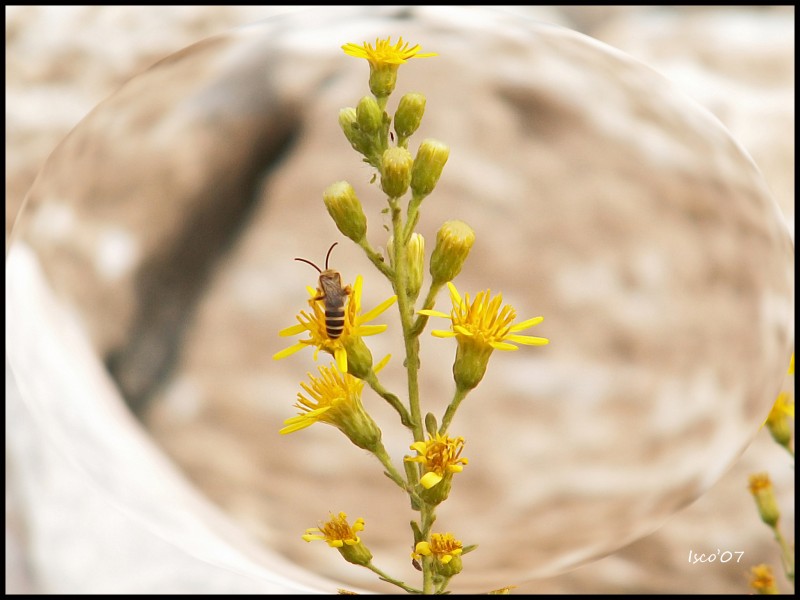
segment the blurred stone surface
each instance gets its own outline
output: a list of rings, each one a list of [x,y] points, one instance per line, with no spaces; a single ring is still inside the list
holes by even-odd
[[[309,168],[321,169],[321,178],[341,179],[341,163],[326,164],[327,137],[318,135],[298,139],[307,163],[293,164],[270,180],[264,198],[284,198],[290,210],[271,200],[257,205],[248,226],[221,264],[212,266],[195,250],[168,244],[188,225],[180,220],[180,192],[172,195],[148,230],[151,236],[140,252],[163,262],[154,289],[162,290],[171,258],[195,260],[207,270],[208,288],[193,270],[186,275],[192,286],[175,306],[198,305],[186,326],[184,350],[167,373],[145,372],[146,390],[156,390],[146,421],[156,439],[204,492],[255,535],[268,536],[283,523],[269,522],[284,504],[263,474],[274,467],[275,456],[263,456],[263,436],[273,434],[295,393],[293,383],[278,388],[268,376],[271,354],[277,349],[273,326],[252,326],[286,321],[281,290],[309,275],[287,264],[281,271],[276,254],[303,255],[333,233],[321,220],[306,222],[301,240],[291,227],[317,203],[314,183],[297,180]],[[720,117],[750,150],[747,140],[762,154],[764,172],[789,221],[793,220],[793,140],[793,82],[790,68],[793,45],[792,13],[776,10],[661,11],[618,7],[586,13],[549,8],[532,16],[582,29],[637,56],[680,82],[681,71],[670,73],[671,56],[691,65],[685,88]],[[653,535],[595,564],[529,586],[535,592],[738,592],[746,586],[745,568],[685,564],[687,550],[741,549],[752,562],[777,562],[768,534],[755,517],[745,486],[747,473],[774,465],[784,507],[792,498],[791,475],[783,456],[761,436],[736,466],[712,491]],[[33,46],[44,55],[39,65],[23,51],[40,22],[35,13],[18,9],[7,24],[11,100],[7,115],[9,156],[14,157],[7,167],[7,211],[16,212],[13,201],[28,185],[50,143],[72,127],[71,114],[49,123],[33,116],[24,102],[38,93],[46,100],[47,85],[74,86],[76,76],[61,73],[50,49]],[[125,346],[131,373],[141,375],[141,356],[177,333],[157,324],[174,324],[175,308],[167,307],[161,322],[147,312],[137,319],[137,309],[153,310],[161,297],[124,277],[110,282],[107,295],[95,310],[124,315],[117,331],[99,328],[92,335],[100,353],[107,356],[127,340],[139,321],[157,325],[151,334],[162,341]],[[325,90],[325,102],[313,104],[302,125],[315,131],[332,125],[329,106],[353,104],[360,80],[351,78]],[[732,21],[751,27],[749,36],[725,35],[744,45],[742,51],[761,58],[749,70],[727,61],[728,45],[707,45],[707,31],[725,31]],[[208,6],[208,18],[197,12],[175,15],[175,28],[191,38],[167,37],[179,47],[216,29],[208,23],[218,15]],[[130,53],[140,59],[99,74],[96,84],[107,91],[152,59],[132,36]],[[285,488],[300,519],[316,519],[317,500],[293,493],[292,471],[287,470]],[[320,457],[301,457],[305,447],[327,443],[329,432],[315,432],[303,441],[287,440],[287,456],[312,463]],[[296,97],[324,72],[291,66],[285,76]],[[179,182],[190,198],[225,162],[195,166],[199,179]],[[104,236],[90,232],[79,237],[85,245],[72,250],[100,270],[92,260]],[[71,221],[85,228],[87,215],[97,215],[98,206],[78,205],[78,216],[50,215],[49,222]],[[86,9],[80,27],[108,28],[103,12]],[[85,288],[83,279],[73,274],[74,295],[95,298],[102,290]],[[12,524],[24,522],[26,510],[36,509],[24,499],[15,503]],[[87,62],[104,53],[78,44],[74,51]],[[343,264],[358,264],[358,256],[342,247],[335,258]],[[729,87],[692,88],[688,83],[714,81],[724,79]],[[447,123],[432,117],[429,135],[440,135]],[[136,305],[121,309],[113,303],[133,298],[133,289],[140,291]],[[547,136],[548,130],[536,122],[523,134]],[[248,20],[250,13],[230,10],[219,17]],[[363,167],[347,175],[358,182],[369,177]],[[270,136],[248,125],[238,135]],[[68,20],[60,21],[65,39],[73,39]],[[298,562],[309,558],[304,544],[294,553]],[[447,142],[459,146],[458,131],[447,131]],[[429,228],[445,215],[432,208]],[[509,102],[524,98],[509,85]],[[545,312],[548,300],[539,296],[536,309]],[[177,48],[161,46],[154,53],[162,56]],[[321,463],[319,477],[336,470]],[[128,211],[123,223],[129,226],[137,213]],[[223,333],[248,330],[248,336],[235,337]],[[65,495],[63,511],[70,512],[70,495]],[[265,407],[264,390],[276,401]],[[646,35],[650,27],[659,27],[660,35]],[[765,63],[773,74],[765,85]],[[21,576],[21,587],[37,585]],[[47,582],[47,590],[56,591],[59,583]],[[502,123],[514,136],[514,122]],[[115,223],[101,214],[103,227]],[[229,222],[224,232],[239,234]],[[20,470],[12,465],[12,483]],[[756,119],[763,127],[747,128]],[[268,154],[262,167],[276,159]],[[489,258],[502,264],[502,255]],[[766,37],[774,43],[758,45]]]

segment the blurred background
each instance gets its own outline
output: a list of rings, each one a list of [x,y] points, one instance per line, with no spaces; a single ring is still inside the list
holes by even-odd
[[[6,7],[7,80],[6,85],[6,244],[24,197],[49,153],[92,108],[130,79],[164,57],[206,37],[286,11],[289,7]],[[613,7],[507,7],[528,17],[574,29],[616,47],[654,67],[715,114],[759,165],[792,231],[794,227],[794,13],[793,7],[683,8]],[[565,574],[540,581],[523,591],[547,593],[734,593],[747,591],[747,568],[762,561],[778,566],[778,553],[766,527],[759,522],[745,485],[749,473],[769,469],[775,480],[787,531],[793,531],[793,480],[790,462],[764,431],[733,467],[711,490],[653,534],[605,558]],[[131,534],[131,524],[100,500],[88,501],[88,490],[57,467],[59,458],[48,453],[47,443],[21,405],[12,384],[7,390],[7,421],[14,429],[6,460],[6,592],[15,593],[86,591],[114,592],[112,581],[130,576],[130,554],[157,542]],[[174,415],[155,412],[148,414],[147,424],[178,461],[195,451],[197,431],[174,432]],[[712,551],[718,548],[745,552],[746,566],[689,564],[688,551]],[[251,510],[246,493],[214,498],[246,522]],[[152,584],[181,589],[163,573]],[[75,545],[76,520],[81,542]],[[126,384],[135,392],[136,381]],[[170,549],[159,547],[166,557]]]

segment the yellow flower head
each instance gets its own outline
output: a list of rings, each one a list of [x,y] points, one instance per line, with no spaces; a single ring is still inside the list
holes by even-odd
[[[325,314],[324,300],[315,300],[318,291],[308,286],[309,298],[312,314],[302,310],[296,317],[299,323],[284,329],[278,333],[283,337],[308,333],[308,338],[300,340],[295,344],[275,354],[272,359],[278,360],[291,355],[306,347],[315,348],[313,357],[316,361],[320,349],[334,356],[337,365],[343,373],[348,373],[348,351],[355,354],[363,344],[361,337],[378,334],[386,330],[387,325],[365,325],[382,313],[396,301],[396,296],[392,296],[367,313],[360,315],[363,280],[359,274],[356,279],[346,305],[344,327],[341,335],[335,339],[328,337]],[[351,362],[355,356],[350,356]]]
[[[347,516],[344,512],[340,512],[337,516],[331,513],[331,517],[326,523],[320,523],[320,528],[309,528],[301,538],[307,542],[316,540],[325,541],[329,546],[338,548],[344,545],[356,545],[361,541],[356,532],[362,531],[365,527],[365,522],[363,518],[358,518],[351,527],[347,520]]]
[[[364,566],[370,563],[372,556],[369,550],[362,543],[356,532],[362,531],[365,527],[363,518],[358,518],[352,526],[347,522],[347,515],[341,511],[337,516],[331,513],[331,517],[326,523],[320,523],[320,528],[309,528],[301,538],[307,542],[318,540],[324,541],[331,547],[337,548],[343,557],[350,563]]]
[[[432,533],[430,542],[424,541],[418,542],[411,557],[418,561],[424,556],[431,556],[436,559],[435,568],[438,573],[445,576],[450,577],[461,571],[461,555],[463,551],[463,547],[461,541],[457,540],[451,533]]]
[[[436,56],[436,53],[420,53],[421,48],[418,44],[411,47],[400,38],[396,45],[392,45],[390,37],[384,40],[377,38],[374,47],[365,41],[361,46],[351,43],[344,44],[342,48],[346,54],[358,58],[364,58],[369,62],[370,68],[369,86],[371,91],[378,100],[381,110],[385,107],[386,99],[395,88],[398,68],[410,59]]]
[[[453,308],[450,315],[434,310],[419,310],[420,314],[451,319],[451,330],[433,330],[432,334],[437,337],[455,337],[459,346],[453,369],[457,385],[467,389],[472,389],[479,383],[485,372],[489,357],[494,350],[513,351],[519,349],[515,344],[521,344],[538,346],[548,344],[549,340],[545,338],[518,334],[518,332],[533,326],[543,321],[541,316],[529,319],[517,324],[512,323],[516,317],[516,310],[509,305],[502,306],[502,295],[499,294],[492,299],[490,290],[479,292],[473,302],[467,294],[463,299],[452,282],[448,282]]]
[[[367,59],[372,67],[380,67],[384,65],[400,65],[412,58],[436,57],[436,53],[420,53],[421,48],[419,44],[409,48],[409,43],[404,44],[401,36],[395,45],[391,45],[391,37],[384,40],[377,38],[374,47],[365,41],[361,46],[353,43],[347,43],[342,46],[343,51],[350,56]]]
[[[767,564],[760,564],[751,568],[751,575],[750,586],[760,595],[771,595],[780,593],[777,587],[772,570]]]
[[[430,489],[439,484],[446,476],[463,471],[463,465],[468,464],[468,459],[460,457],[464,444],[464,437],[451,438],[446,435],[435,434],[427,442],[417,441],[409,447],[417,452],[419,456],[411,457],[407,456],[404,460],[408,462],[417,462],[423,465],[426,472],[420,480],[421,485],[426,489]]]
[[[285,427],[280,430],[281,434],[293,433],[319,422],[328,424],[338,428],[357,446],[369,450],[374,449],[381,439],[381,431],[364,409],[360,398],[365,382],[346,373],[342,373],[332,364],[331,367],[318,367],[320,378],[307,373],[311,384],[300,383],[306,394],[298,393],[298,401],[294,406],[302,411],[296,416],[288,419],[284,422]],[[376,371],[380,370],[389,360],[388,354],[376,367]]]

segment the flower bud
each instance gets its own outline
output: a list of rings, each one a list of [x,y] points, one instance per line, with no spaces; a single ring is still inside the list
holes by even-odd
[[[771,480],[766,473],[760,473],[749,476],[749,489],[755,500],[762,521],[773,528],[777,525],[780,516],[780,512],[777,504]]]
[[[339,124],[343,132],[353,148],[360,152],[362,136],[357,121],[357,113],[355,108],[349,107],[340,109],[338,119]]]
[[[424,237],[418,233],[413,233],[410,238],[407,247],[407,253],[409,269],[408,270],[408,290],[411,298],[417,298],[422,287],[425,258]]]
[[[346,544],[338,548],[337,548],[343,558],[349,563],[361,566],[369,565],[373,557],[370,551],[360,540],[358,543],[352,545]]]
[[[790,417],[794,417],[794,404],[788,391],[783,391],[778,396],[766,420],[766,425],[774,440],[780,445],[791,450],[792,432]]]
[[[424,95],[417,93],[408,93],[403,96],[400,101],[394,119],[395,132],[397,133],[399,145],[404,140],[412,135],[419,128],[424,112],[426,103],[426,99]]]
[[[367,378],[372,371],[373,359],[371,352],[360,336],[348,336],[342,341],[347,354],[347,371],[350,375],[363,380]]]
[[[471,339],[460,339],[457,347],[453,370],[454,380],[458,388],[462,390],[472,390],[479,384],[485,374],[493,348],[487,344],[474,343]]]
[[[340,232],[350,239],[358,243],[364,239],[366,232],[367,222],[360,202],[352,186],[347,181],[340,181],[330,185],[323,193],[323,200],[330,215]]]
[[[415,195],[421,198],[426,196],[432,192],[436,185],[442,172],[443,168],[449,157],[449,148],[446,144],[430,139],[425,139],[419,147],[413,166],[411,181],[411,187]]]
[[[475,240],[475,233],[466,223],[456,220],[445,222],[437,233],[437,242],[431,257],[430,272],[433,278],[433,285],[441,285],[452,280],[459,274]]]
[[[379,131],[383,122],[383,111],[378,105],[374,97],[370,96],[365,96],[360,100],[356,110],[357,116],[357,121],[361,131],[369,135],[373,135]]]
[[[411,155],[405,148],[399,147],[390,147],[382,154],[380,173],[381,171],[381,185],[384,192],[389,196],[393,198],[398,198],[404,195],[408,189],[411,178],[412,165],[414,161]]]

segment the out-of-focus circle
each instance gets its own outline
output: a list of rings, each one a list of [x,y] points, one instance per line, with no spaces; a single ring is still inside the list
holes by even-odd
[[[347,178],[365,205],[372,245],[386,247],[384,196],[339,130],[337,111],[367,94],[367,63],[341,54],[340,45],[399,36],[439,56],[402,65],[390,115],[403,92],[418,91],[427,95],[426,118],[408,148],[413,152],[424,137],[440,138],[452,151],[437,190],[424,201],[419,229],[431,249],[440,223],[456,218],[471,224],[478,240],[456,284],[461,293],[500,292],[523,319],[543,314],[545,321],[529,333],[550,338],[550,345],[493,354],[485,381],[464,401],[449,431],[465,437],[469,465],[455,479],[450,499],[440,507],[434,531],[447,531],[479,549],[464,557],[464,572],[452,582],[453,591],[481,591],[548,576],[612,551],[652,531],[711,486],[756,433],[779,389],[793,342],[793,246],[776,206],[754,164],[717,121],[646,66],[581,34],[485,9],[417,7],[377,11],[371,19],[347,11],[322,9],[281,17],[188,47],[132,80],[88,116],[53,153],[31,191],[10,256],[23,252],[43,270],[49,288],[81,327],[132,407],[194,480],[277,553],[349,585],[387,590],[349,567],[324,544],[305,546],[298,536],[332,511],[367,519],[362,537],[381,568],[410,583],[416,576],[409,562],[412,511],[375,460],[353,447],[336,431],[319,425],[286,437],[277,434],[308,371],[315,371],[309,351],[273,363],[270,356],[293,341],[276,337],[306,305],[305,285],[315,285],[316,274],[292,261],[298,255],[319,262],[331,242],[341,241],[331,262],[348,283],[364,274],[366,310],[392,293],[357,248],[342,241],[320,199],[331,182]],[[431,338],[422,337],[422,409],[441,415],[452,395],[453,340]],[[388,333],[367,340],[376,356],[395,356],[381,376],[388,388],[405,398],[399,319],[387,312]],[[366,391],[364,403],[382,427],[385,442],[399,469],[412,440],[383,401]],[[68,450],[74,422],[55,421]],[[436,308],[449,312],[449,300],[443,292]]]

